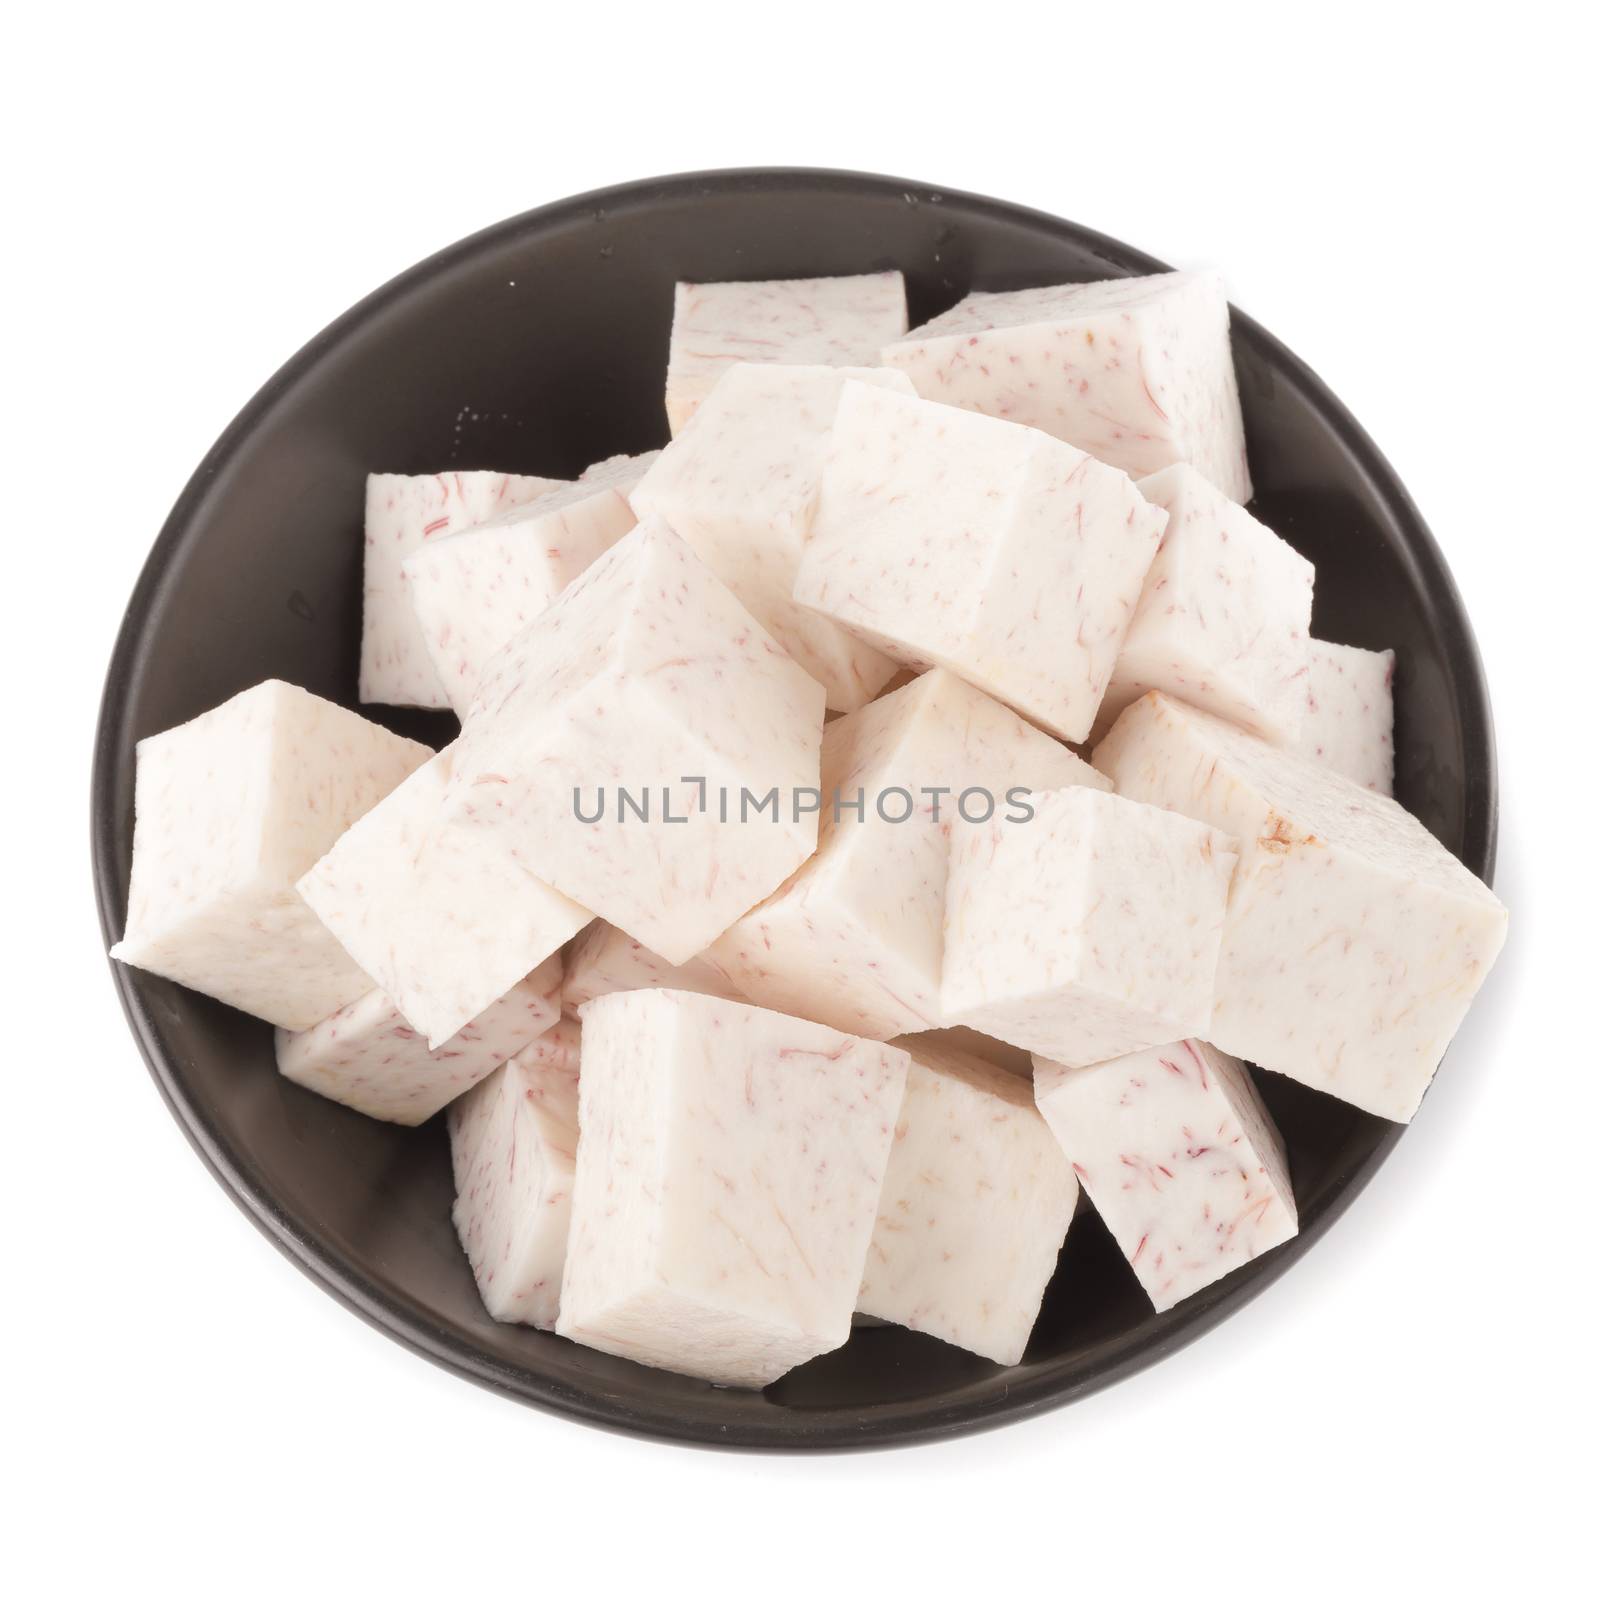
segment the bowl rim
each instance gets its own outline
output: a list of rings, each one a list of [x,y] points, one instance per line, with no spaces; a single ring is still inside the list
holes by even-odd
[[[684,1445],[773,1452],[830,1452],[909,1445],[962,1435],[1024,1419],[1086,1397],[1171,1355],[1246,1305],[1304,1254],[1347,1209],[1396,1145],[1406,1125],[1388,1126],[1311,1226],[1267,1256],[1229,1293],[1183,1317],[1157,1322],[1139,1345],[1068,1376],[1021,1367],[999,1394],[964,1399],[899,1401],[865,1411],[787,1412],[781,1430],[760,1423],[719,1425],[675,1415],[671,1405],[643,1408],[496,1359],[399,1298],[374,1287],[272,1200],[182,1084],[165,1055],[129,968],[107,957],[123,1010],[149,1071],[175,1120],[213,1176],[267,1238],[316,1283],[373,1327],[439,1366],[513,1399],[610,1431]],[[123,888],[117,870],[117,758],[153,610],[174,554],[227,465],[278,401],[385,308],[515,236],[644,203],[797,190],[845,195],[899,193],[909,202],[950,203],[975,213],[1040,229],[1092,250],[1120,271],[1167,271],[1166,263],[1110,237],[1033,207],[943,186],[855,170],[799,167],[748,167],[685,172],[635,180],[552,201],[475,232],[401,272],[341,314],[292,355],[238,412],[198,464],[168,515],[134,586],[109,660],[96,726],[91,783],[91,852],[102,937],[107,949],[122,932],[112,921]],[[1310,367],[1250,317],[1231,308],[1235,336],[1269,359],[1277,376],[1299,388],[1344,444],[1396,518],[1423,588],[1434,597],[1449,659],[1458,678],[1467,767],[1461,859],[1491,885],[1498,834],[1498,779],[1492,711],[1481,659],[1462,599],[1438,545],[1403,483],[1368,434]]]

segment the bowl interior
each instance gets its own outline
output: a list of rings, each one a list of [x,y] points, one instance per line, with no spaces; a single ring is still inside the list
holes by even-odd
[[[260,392],[209,454],[175,508],[135,592],[110,670],[97,747],[93,840],[107,938],[122,932],[131,846],[135,740],[186,720],[269,675],[355,707],[364,474],[485,467],[569,477],[596,458],[665,443],[662,391],[674,281],[850,274],[898,266],[907,276],[914,323],[968,292],[1159,269],[1150,257],[1068,223],[997,202],[888,179],[835,173],[739,172],[653,181],[557,204],[469,239],[394,281],[317,338]],[[761,1394],[727,1391],[619,1361],[541,1333],[494,1323],[483,1311],[449,1220],[452,1192],[442,1118],[416,1131],[380,1125],[284,1082],[275,1071],[269,1027],[157,978],[115,968],[134,1031],[163,1091],[205,1160],[275,1241],[362,1314],[431,1357],[519,1397],[613,1426],[706,1443],[810,1448],[901,1441],[990,1423],[1063,1401],[1135,1370],[1223,1317],[1308,1249],[1394,1144],[1398,1128],[1267,1073],[1256,1076],[1287,1141],[1302,1225],[1300,1238],[1158,1319],[1091,1209],[1076,1219],[1023,1366],[1008,1370],[906,1330],[875,1326]],[[1397,797],[1476,872],[1492,869],[1495,776],[1488,708],[1469,628],[1438,551],[1385,461],[1309,371],[1247,318],[1235,317],[1235,344],[1259,514],[1317,564],[1316,632],[1344,643],[1397,648]],[[446,715],[357,708],[438,746],[455,731]]]

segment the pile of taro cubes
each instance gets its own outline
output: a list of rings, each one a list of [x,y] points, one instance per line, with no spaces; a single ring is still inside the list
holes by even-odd
[[[1159,1311],[1295,1235],[1293,1174],[1244,1060],[1387,1119],[1409,1120],[1505,936],[1503,906],[1392,799],[1392,655],[1312,639],[1313,567],[1255,516],[1221,283],[1186,273],[971,296],[909,334],[899,273],[854,278],[679,286],[665,390],[673,441],[652,455],[602,461],[571,482],[485,470],[367,480],[361,701],[454,711],[461,732],[438,753],[281,681],[267,681],[138,748],[134,865],[122,959],[273,1023],[284,1076],[367,1115],[409,1125],[448,1111],[461,1239],[489,1314],[715,1383],[758,1387],[848,1339],[856,1312],[925,1332],[1003,1364],[1020,1361],[1083,1190]]]

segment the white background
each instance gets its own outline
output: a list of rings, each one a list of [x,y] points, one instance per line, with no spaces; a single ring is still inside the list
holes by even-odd
[[[1596,350],[1592,58],[1549,6],[1495,8],[1489,29],[1466,7],[1163,6],[1008,8],[575,7],[581,22],[458,2],[439,7],[49,8],[6,23],[4,314],[6,837],[5,1352],[0,1580],[13,1594],[96,1593],[144,1573],[168,1593],[565,1593],[693,1583],[712,1592],[968,1592],[1047,1582],[1064,1593],[1321,1593],[1516,1577],[1574,1587],[1592,1528],[1596,1266],[1595,800]],[[139,1062],[106,976],[88,877],[87,772],[97,692],[121,611],[150,542],[192,467],[238,407],[305,339],[374,285],[464,233],[568,192],[669,170],[778,163],[861,167],[994,194],[1068,216],[1179,263],[1223,266],[1235,299],[1312,363],[1378,438],[1438,533],[1476,623],[1497,707],[1505,797],[1498,888],[1512,908],[1512,940],[1412,1131],[1346,1219],[1279,1285],[1203,1342],[1118,1389],[1042,1420],[939,1447],[844,1459],[731,1458],[614,1438],[514,1406],[430,1367],[344,1312],[259,1237],[192,1155]]]

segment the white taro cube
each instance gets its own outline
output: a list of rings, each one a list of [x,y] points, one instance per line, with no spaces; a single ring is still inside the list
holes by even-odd
[[[881,346],[905,334],[907,317],[903,278],[898,271],[840,277],[731,283],[679,283],[676,288],[665,404],[672,434],[680,433],[730,365],[741,362],[844,366],[877,366]]]
[[[1064,746],[952,674],[937,669],[827,726],[823,741],[823,806],[817,851],[773,895],[750,911],[703,953],[703,958],[753,1001],[871,1038],[886,1038],[939,1026],[945,885],[952,820],[1014,809],[1012,789],[1054,789],[1079,782],[1106,789],[1110,785]]]
[[[1102,731],[1131,701],[1156,688],[1233,721],[1275,742],[1292,743],[1304,719],[1311,654],[1310,626],[1315,568],[1288,544],[1184,463],[1139,482],[1140,493],[1170,514],[1159,552],[1150,568],[1097,719]]]
[[[443,806],[459,740],[422,767],[354,827],[298,883],[305,902],[434,1051],[445,1045],[554,953],[591,919],[591,913],[537,878],[502,840],[445,818]]]
[[[738,365],[730,366],[689,424],[663,453],[631,496],[639,515],[658,515],[691,546],[803,669],[825,687],[829,708],[848,711],[868,702],[896,671],[896,663],[839,625],[794,601],[795,579],[812,526],[829,436],[845,382],[857,381],[912,395],[912,384],[900,373],[864,367]]]
[[[921,1331],[1008,1366],[1021,1360],[1074,1213],[1078,1187],[1069,1162],[1035,1107],[1031,1082],[986,1061],[925,1037],[897,1041],[912,1059],[858,1301],[860,1312]]]
[[[942,999],[947,1018],[1070,1065],[1084,1065],[1203,1031],[1211,1016],[1215,967],[1236,853],[1233,840],[1215,829],[1097,789],[1078,787],[1033,796],[1031,819],[955,825],[947,897]]]
[[[575,939],[567,955],[562,998],[563,1009],[574,1013],[581,1005],[606,993],[646,988],[667,988],[715,995],[731,999],[745,999],[708,961],[696,957],[678,966],[666,962],[620,930],[598,918]]]
[[[1147,1049],[1090,1067],[1070,1068],[1037,1057],[1034,1090],[1039,1108],[1081,1183],[1156,1309],[1164,1310],[1297,1234],[1297,1215],[1282,1141],[1243,1064],[1197,1039]]]
[[[1394,726],[1393,681],[1395,658],[1394,650],[1375,651],[1312,639],[1305,712],[1294,746],[1299,753],[1326,765],[1364,787],[1386,796],[1392,795],[1394,783]]]
[[[126,931],[112,955],[288,1029],[305,1029],[365,993],[373,984],[294,892],[296,881],[342,834],[430,756],[428,749],[296,687],[270,679],[180,727],[138,742],[133,857]]]
[[[302,1033],[277,1032],[276,1051],[279,1070],[292,1081],[372,1117],[405,1125],[418,1125],[472,1087],[553,1025],[560,1014],[561,958],[555,954],[434,1051],[382,990],[374,990]]]
[[[558,1316],[561,1278],[565,1260],[578,1136],[579,1025],[564,1018],[450,1106],[447,1116],[456,1194],[452,1216],[486,1308],[494,1319],[552,1329]]]
[[[909,1050],[913,1045],[924,1043],[934,1048],[955,1051],[968,1056],[972,1056],[1032,1082],[1033,1067],[1031,1054],[992,1036],[964,1026],[953,1026],[902,1036],[894,1042]]]
[[[451,704],[429,655],[408,593],[403,570],[406,560],[429,542],[478,524],[509,508],[527,503],[561,486],[559,480],[494,472],[470,471],[421,475],[373,474],[367,478],[363,562],[363,619],[358,693],[361,701],[444,709]]]
[[[447,812],[518,858],[531,871],[675,965],[688,960],[773,889],[814,850],[823,694],[677,536],[656,519],[646,519],[602,557],[497,656],[482,680],[458,744]]]
[[[905,1084],[908,1059],[902,1051],[794,1018],[706,996],[663,990],[641,990],[604,996],[583,1007],[579,1150],[558,1332],[597,1349],[720,1384],[761,1388],[793,1367],[846,1342]]]
[[[1397,804],[1298,754],[1287,752],[1157,693],[1128,708],[1095,752],[1095,763],[1126,794],[1226,829],[1240,841],[1241,856],[1217,964],[1215,1009],[1209,1027],[1192,1030],[1224,1050],[1395,1121],[1409,1120],[1505,938],[1507,913],[1493,893]]]
[[[452,708],[464,714],[486,662],[596,559],[637,522],[627,496],[655,459],[654,455],[612,458],[591,468],[576,482],[505,511],[476,526],[425,542],[403,565],[404,582],[431,662]]]
[[[977,292],[883,351],[883,362],[907,373],[923,397],[1039,428],[1139,477],[1187,460],[1231,498],[1243,504],[1252,494],[1224,290],[1215,274],[1167,273],[1000,293]]]
[[[1126,474],[1038,431],[875,387],[849,382],[839,405],[812,534],[799,569],[794,596],[910,668],[944,666],[1064,739],[1080,741],[1089,733],[1167,517],[1143,499]]]

